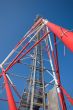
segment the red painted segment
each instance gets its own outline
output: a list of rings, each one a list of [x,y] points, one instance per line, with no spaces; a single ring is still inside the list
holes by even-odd
[[[24,36],[18,43],[14,49],[16,49],[21,43],[21,42],[25,41],[26,37],[39,25],[42,23],[42,19],[40,19],[36,22],[35,23],[30,29],[27,35]]]
[[[73,32],[70,31],[57,25],[50,22],[46,22],[48,23],[46,24],[51,31],[63,42],[66,46],[67,47],[73,52]]]
[[[4,69],[2,72],[4,79],[6,92],[7,94],[8,103],[9,107],[9,110],[17,110],[17,109],[13,96],[8,83],[8,79],[7,79]]]
[[[12,67],[12,65],[18,58],[26,48],[30,43],[28,42],[17,55],[9,65],[6,69],[5,73],[6,72]]]
[[[63,110],[67,110],[66,105],[64,99],[64,97],[61,90],[58,94],[60,102],[61,108]]]
[[[30,48],[19,58],[17,59],[8,66],[5,71],[6,72],[15,64],[22,58],[27,54],[37,45],[44,39],[46,38],[46,36],[51,32],[47,32],[49,33],[44,34],[42,38],[41,37],[39,41],[38,41]]]
[[[64,98],[64,96],[60,88],[61,87],[58,87],[59,91],[57,89],[58,96],[60,101],[61,109],[63,110],[67,110]],[[57,51],[57,47],[54,48],[56,48],[55,52],[56,51],[56,58],[55,60],[54,50],[52,54],[53,55],[54,65],[56,72],[58,67],[58,73],[55,74],[59,77],[57,77],[58,84],[60,84],[60,78],[59,73],[58,60],[58,56],[57,55],[58,55]],[[49,53],[48,45],[46,43],[46,48],[48,55],[49,59],[50,58]],[[55,38],[55,40],[56,40],[56,39]],[[57,66],[57,67],[56,68],[56,66]]]
[[[71,97],[63,87],[61,85],[61,88],[63,92],[66,96],[70,103],[73,105],[73,98],[71,98]]]

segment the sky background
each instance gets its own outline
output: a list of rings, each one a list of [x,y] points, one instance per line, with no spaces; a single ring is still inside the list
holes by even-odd
[[[41,16],[56,24],[68,29],[73,29],[73,0],[0,0],[0,64],[4,59],[14,47],[17,43],[28,30],[33,24],[37,14]],[[63,47],[64,47],[62,43],[60,43],[59,46],[58,51],[59,49],[59,58],[60,70],[61,80],[62,84],[71,96],[73,97],[73,53],[71,52],[66,48],[66,56],[64,56]],[[66,99],[68,110],[73,110],[73,108],[70,103]],[[5,110],[5,106],[1,105],[2,104],[0,100],[0,108],[1,110]],[[0,82],[1,84],[1,80]]]

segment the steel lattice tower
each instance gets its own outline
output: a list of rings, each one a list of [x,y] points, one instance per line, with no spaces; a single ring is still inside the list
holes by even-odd
[[[42,18],[38,17],[35,22],[33,26],[31,28],[25,35],[11,52],[6,58],[0,65],[1,71],[0,77],[2,77],[3,75],[6,91],[8,104],[9,106],[9,110],[50,110],[67,110],[66,104],[65,102],[64,95],[66,95],[69,101],[73,104],[73,100],[63,87],[61,83],[60,76],[59,66],[58,57],[57,40],[56,36],[57,37],[72,51],[73,51],[73,47],[71,46],[73,43],[73,37],[72,39],[73,34],[72,32],[54,24]],[[25,88],[26,82],[24,85],[24,90],[22,94],[23,95],[20,95],[13,83],[9,74],[11,74],[12,68],[15,64],[18,64],[22,66],[23,63],[25,65],[25,72],[29,74],[29,76],[30,77],[26,78],[27,82],[27,86]],[[16,103],[13,96],[10,85],[14,88],[13,89],[19,98],[18,106],[16,106]],[[9,64],[8,61],[11,61]],[[0,100],[4,100],[6,99],[2,99]],[[26,68],[27,65],[28,68]],[[7,63],[8,65],[5,64]],[[18,66],[17,68],[19,69]]]
[[[42,48],[42,44],[41,43],[37,45],[33,51],[32,57],[33,55],[32,63],[33,61],[31,70],[32,72],[31,73],[31,77],[29,81],[30,88],[28,85],[29,89],[29,91],[27,93],[29,94],[26,96],[26,91],[24,96],[24,93],[22,97],[22,98],[19,109],[22,110],[22,107],[24,109],[25,108],[26,110],[28,109],[33,110],[39,110],[40,108],[44,108],[42,109],[46,110],[45,102],[46,104],[45,100],[46,102],[45,97],[45,93],[46,95],[45,91],[44,78],[44,69],[43,65],[42,50],[43,52]],[[39,34],[38,32],[35,39],[34,37],[34,40],[35,42],[40,40],[41,36],[41,35],[40,31]],[[26,99],[22,99],[24,98],[23,97],[27,97]],[[26,107],[26,105],[24,104],[28,104],[27,105]],[[27,101],[25,102],[24,100],[25,100]],[[25,106],[24,108],[24,105],[25,105]]]

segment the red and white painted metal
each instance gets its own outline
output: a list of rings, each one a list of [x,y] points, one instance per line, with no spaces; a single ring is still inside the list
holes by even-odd
[[[68,100],[73,104],[73,100],[63,87],[62,87],[59,74],[58,58],[57,50],[57,46],[55,44],[55,54],[53,48],[51,41],[50,33],[51,31],[54,35],[55,39],[54,37],[54,43],[56,43],[56,39],[55,38],[58,37],[66,46],[67,47],[73,52],[73,32],[70,32],[70,31],[66,29],[56,25],[52,23],[47,21],[47,20],[41,18],[41,19],[38,20],[25,35],[15,47],[5,59],[0,65],[1,70],[2,68],[2,73],[0,75],[1,78],[3,76],[5,84],[6,91],[8,100],[9,108],[9,110],[17,110],[17,109],[12,93],[8,82],[9,82],[13,85],[12,81],[11,80],[7,74],[6,76],[7,71],[13,66],[17,63],[20,62],[21,59],[26,55],[35,47],[43,40],[45,39],[46,47],[50,63],[51,67],[53,71],[53,75],[52,75],[54,79],[55,83],[57,86],[57,92],[59,97],[62,110],[66,110],[66,107],[64,99],[63,93],[67,96]],[[46,26],[46,30],[44,35],[40,38],[41,39],[35,42],[37,43],[34,43],[28,50],[27,48],[33,40],[37,34],[38,33],[39,33],[44,26]],[[25,41],[26,43],[24,47],[23,45],[23,47],[12,61],[4,70],[4,65],[8,60],[17,50]],[[47,42],[46,43],[46,38],[48,38],[51,50],[50,50],[49,52],[49,46]],[[17,91],[15,87],[14,89],[19,97],[20,97],[19,93]],[[52,52],[52,56],[51,56],[50,52],[51,51]],[[25,49],[26,51],[23,54],[23,52]],[[29,38],[29,40],[27,43],[27,39]],[[34,35],[31,37],[29,36]],[[53,59],[53,61],[52,62],[52,57]],[[53,62],[54,61],[54,64],[53,66]],[[58,72],[57,70],[58,68]]]

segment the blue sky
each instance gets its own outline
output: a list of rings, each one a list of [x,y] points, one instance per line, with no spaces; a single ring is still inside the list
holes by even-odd
[[[37,14],[45,18],[54,23],[64,27],[65,28],[69,29],[73,29],[73,0],[0,0],[0,64],[8,54],[14,47],[16,44],[22,37],[27,31],[31,26],[33,24]],[[64,58],[63,51],[63,45],[61,42],[59,45],[59,55],[60,71],[62,84],[71,96],[73,97],[73,63],[73,53],[71,53],[66,47],[66,55]],[[69,102],[67,101],[68,110],[73,110],[73,108]],[[4,108],[0,108],[3,110],[6,108],[2,106],[0,101],[0,106]],[[1,84],[1,80],[0,82]]]

